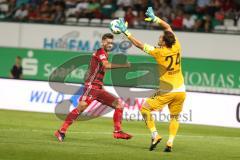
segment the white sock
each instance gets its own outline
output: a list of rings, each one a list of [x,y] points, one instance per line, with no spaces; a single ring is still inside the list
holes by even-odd
[[[168,142],[167,140],[167,144],[168,146],[172,146],[173,145],[174,137],[169,137]]]
[[[151,133],[152,135],[152,139],[156,139],[155,138],[158,134],[158,132],[156,130]]]

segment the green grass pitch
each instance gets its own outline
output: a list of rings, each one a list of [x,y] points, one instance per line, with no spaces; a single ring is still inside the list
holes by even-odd
[[[85,160],[158,160],[240,160],[240,129],[182,124],[180,127],[179,133],[175,141],[174,151],[171,153],[164,153],[163,151],[168,135],[168,123],[157,123],[158,132],[164,136],[163,141],[158,145],[155,151],[148,151],[150,140],[150,134],[146,127],[144,122],[128,121],[123,121],[124,130],[133,134],[134,138],[130,140],[117,140],[112,138],[112,119],[106,118],[100,118],[88,121],[83,121],[77,122],[71,126],[64,143],[59,143],[53,135],[54,131],[59,127],[62,122],[54,114],[38,113],[14,111],[0,110],[0,159],[3,160]]]

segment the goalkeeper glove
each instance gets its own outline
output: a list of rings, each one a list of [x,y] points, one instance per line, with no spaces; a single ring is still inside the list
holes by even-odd
[[[127,28],[128,24],[129,23],[125,22],[123,18],[119,18],[119,19],[118,23],[116,27],[120,29],[119,30],[123,33],[128,37],[132,35],[131,34],[128,30]]]
[[[156,16],[155,15],[152,7],[148,7],[148,8],[145,14],[148,18],[145,18],[145,21],[150,22],[160,23],[160,18],[159,18]]]

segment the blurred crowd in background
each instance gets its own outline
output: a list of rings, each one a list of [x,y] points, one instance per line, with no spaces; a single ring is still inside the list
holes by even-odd
[[[58,24],[67,24],[71,21],[71,24],[79,24],[95,22],[96,26],[100,25],[103,21],[109,23],[111,19],[123,17],[127,20],[130,28],[154,28],[157,27],[153,24],[146,23],[144,20],[145,16],[145,12],[148,6],[153,6],[156,15],[168,22],[176,30],[203,32],[211,32],[215,29],[229,30],[231,29],[240,32],[240,0],[0,0],[0,20],[27,22],[49,23]]]

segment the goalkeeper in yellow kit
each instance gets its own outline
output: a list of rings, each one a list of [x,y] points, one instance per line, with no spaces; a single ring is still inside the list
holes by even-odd
[[[158,17],[155,16],[152,7],[149,7],[146,12],[147,18],[144,20],[156,23],[163,28],[164,32],[159,38],[158,47],[154,47],[148,44],[143,43],[137,39],[127,30],[127,26],[124,21],[121,17],[117,26],[127,37],[136,47],[142,50],[148,54],[154,57],[159,66],[160,70],[160,84],[159,88],[155,94],[148,98],[141,108],[141,112],[143,116],[147,126],[151,132],[152,136],[151,146],[149,150],[151,151],[155,149],[157,145],[162,139],[161,135],[159,135],[156,129],[154,121],[151,114],[151,111],[161,110],[167,104],[170,112],[169,138],[166,144],[164,151],[167,152],[172,152],[173,142],[178,130],[179,126],[179,120],[178,122],[179,115],[182,110],[183,104],[186,96],[185,89],[184,81],[182,73],[181,64],[181,46],[177,38],[169,24],[164,21]]]

